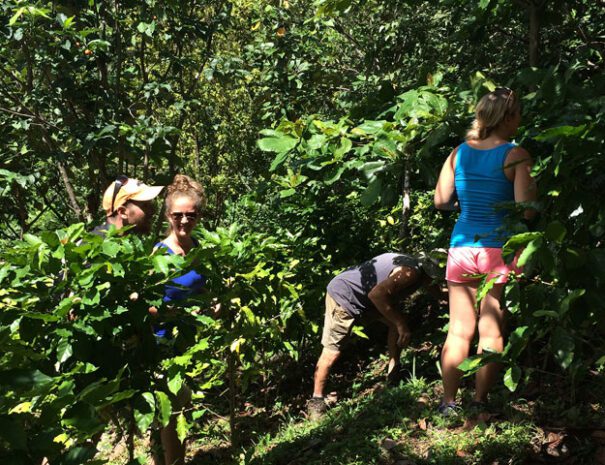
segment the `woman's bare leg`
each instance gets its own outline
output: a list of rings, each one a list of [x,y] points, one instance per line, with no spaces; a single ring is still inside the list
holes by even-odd
[[[496,284],[481,302],[480,313],[478,325],[479,337],[479,343],[477,352],[481,353],[484,349],[488,349],[499,352],[503,352],[504,344],[503,330],[504,328],[504,312],[500,305],[500,299],[504,284]],[[478,372],[476,378],[476,385],[475,400],[481,402],[486,402],[489,390],[495,381],[500,367],[499,363],[491,363],[482,367]]]
[[[467,284],[448,282],[449,298],[449,307],[450,317],[448,334],[442,351],[441,362],[444,391],[443,401],[447,403],[454,402],[461,378],[461,373],[458,367],[468,356],[471,343],[475,333],[477,318],[475,307],[476,283]]]
[[[173,414],[168,425],[160,430],[160,434],[164,459],[164,465],[184,465],[185,461],[185,444],[180,442],[176,429],[176,418]]]

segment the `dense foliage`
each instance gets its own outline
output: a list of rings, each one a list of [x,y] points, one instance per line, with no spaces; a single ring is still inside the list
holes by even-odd
[[[511,391],[546,368],[563,372],[574,390],[590,371],[602,374],[605,363],[605,207],[598,201],[605,186],[605,86],[602,2],[521,0],[443,1],[438,2],[325,0],[51,1],[6,0],[0,5],[0,180],[2,239],[0,265],[0,458],[6,463],[30,463],[48,456],[50,463],[83,463],[95,454],[92,446],[109,423],[128,436],[168,420],[172,408],[169,399],[186,379],[203,403],[220,403],[222,387],[229,387],[232,438],[237,441],[235,417],[252,385],[267,383],[283,366],[283,355],[295,361],[317,348],[325,284],[336,271],[387,249],[412,251],[446,246],[454,217],[434,211],[431,194],[443,159],[463,137],[478,96],[498,85],[507,85],[522,94],[523,120],[517,139],[534,156],[541,217],[533,232],[517,221],[518,233],[507,246],[511,253],[523,247],[524,278],[507,286],[505,298],[513,328],[505,352],[468,359],[463,367],[471,373],[486,360],[497,358],[506,363],[504,382]],[[120,172],[164,185],[177,170],[187,172],[207,186],[210,202],[199,236],[202,247],[186,260],[151,254],[153,241],[116,234],[105,240],[84,233],[97,221],[101,191]],[[177,320],[176,351],[158,349],[150,331],[149,305],[159,304],[164,283],[195,260],[209,277],[208,292]],[[183,438],[192,420],[181,411],[178,432]],[[219,301],[224,313],[217,319],[210,318],[207,309]]]

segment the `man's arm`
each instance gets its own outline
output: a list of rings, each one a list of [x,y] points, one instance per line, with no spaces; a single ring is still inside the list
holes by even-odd
[[[397,329],[398,335],[398,344],[401,348],[408,343],[411,335],[405,317],[397,310],[396,305],[405,294],[411,290],[418,281],[421,272],[412,268],[404,267],[399,267],[394,270],[389,277],[375,286],[370,292],[368,296],[379,312],[384,316],[387,321]]]

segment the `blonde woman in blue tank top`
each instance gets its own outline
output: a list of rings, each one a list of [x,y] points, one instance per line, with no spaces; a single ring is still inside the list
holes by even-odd
[[[448,283],[450,320],[447,338],[442,351],[441,361],[444,390],[443,399],[439,409],[445,415],[451,414],[456,408],[455,400],[461,376],[458,366],[469,355],[471,343],[477,330],[479,334],[478,354],[487,349],[502,352],[504,345],[503,329],[504,323],[504,310],[500,306],[500,297],[509,272],[516,269],[515,263],[507,264],[502,260],[501,249],[510,234],[505,227],[505,212],[500,206],[507,202],[528,202],[536,199],[536,184],[531,176],[532,158],[527,151],[510,142],[518,128],[521,117],[519,98],[510,88],[498,88],[481,98],[476,108],[475,119],[464,143],[454,149],[443,165],[435,191],[434,204],[438,209],[449,210],[460,209],[460,214],[451,236],[446,275]],[[474,402],[480,408],[484,408],[489,390],[496,378],[498,369],[497,364],[488,364],[480,369],[477,375]],[[487,275],[489,279],[496,278],[496,283],[482,302],[479,309],[475,308],[476,291],[481,279],[476,275]],[[528,209],[524,214],[528,220],[536,213]]]

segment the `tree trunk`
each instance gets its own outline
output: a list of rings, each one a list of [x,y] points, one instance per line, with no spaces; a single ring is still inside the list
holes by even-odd
[[[531,2],[529,5],[529,29],[528,33],[529,51],[529,63],[531,67],[539,67],[539,39],[540,19],[540,15],[542,8],[542,1],[539,5],[535,2]]]
[[[407,236],[408,232],[408,224],[410,212],[411,205],[410,196],[410,164],[407,154],[404,165],[403,185],[402,192],[402,214],[400,232],[400,238],[403,239]]]
[[[236,419],[237,411],[237,391],[235,359],[236,355],[231,352],[228,355],[228,366],[229,388],[229,411],[230,433],[231,445],[232,451],[236,450],[239,444],[239,437],[237,429],[237,423]]]
[[[78,220],[82,221],[85,219],[81,208],[78,203],[74,190],[68,175],[67,170],[64,165],[61,161],[57,161],[57,166],[62,180],[68,196],[69,203],[71,207],[77,216]]]

